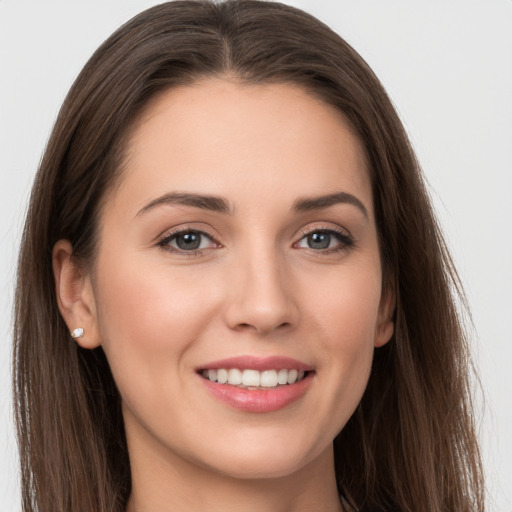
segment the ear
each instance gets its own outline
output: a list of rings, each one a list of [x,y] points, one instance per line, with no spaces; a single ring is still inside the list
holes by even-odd
[[[376,329],[374,347],[380,347],[386,344],[392,337],[394,330],[394,320],[393,320],[396,303],[396,299],[394,290],[391,286],[387,286],[383,290],[379,307],[379,311]]]
[[[92,349],[100,346],[100,341],[95,300],[90,275],[81,267],[73,256],[73,249],[71,243],[67,240],[60,240],[54,245],[52,257],[58,307],[70,332],[77,328],[83,328],[84,336],[76,339],[77,343],[83,348]]]

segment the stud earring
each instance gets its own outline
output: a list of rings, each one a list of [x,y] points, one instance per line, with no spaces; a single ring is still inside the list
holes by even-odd
[[[71,336],[76,339],[81,338],[84,336],[84,329],[80,327],[75,329],[71,332]]]

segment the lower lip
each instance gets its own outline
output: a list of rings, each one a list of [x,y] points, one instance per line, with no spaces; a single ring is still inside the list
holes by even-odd
[[[284,408],[301,398],[307,391],[311,383],[314,372],[309,372],[302,380],[296,383],[268,389],[257,389],[251,390],[230,385],[213,382],[200,376],[201,379],[209,392],[222,402],[235,409],[246,412],[258,413],[273,412]]]

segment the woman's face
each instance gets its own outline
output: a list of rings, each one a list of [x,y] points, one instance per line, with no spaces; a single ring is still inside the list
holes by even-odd
[[[392,332],[390,297],[381,297],[381,269],[369,174],[363,148],[340,113],[292,85],[240,85],[227,80],[213,79],[169,91],[152,103],[132,131],[122,183],[107,199],[103,210],[97,257],[91,282],[94,305],[91,309],[102,344],[120,392],[132,464],[153,457],[164,464],[182,463],[245,478],[288,475],[331,454],[331,442],[350,417],[361,398],[369,376],[374,348],[387,342]]]

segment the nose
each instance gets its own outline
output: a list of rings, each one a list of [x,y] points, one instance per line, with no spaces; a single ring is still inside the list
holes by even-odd
[[[294,299],[293,282],[284,262],[280,261],[276,251],[269,251],[268,253],[259,255],[254,254],[241,260],[238,264],[231,268],[228,287],[230,291],[230,299],[225,311],[226,322],[229,328],[234,330],[252,332],[261,335],[267,335],[277,331],[282,332],[295,326],[299,319],[299,310]]]

